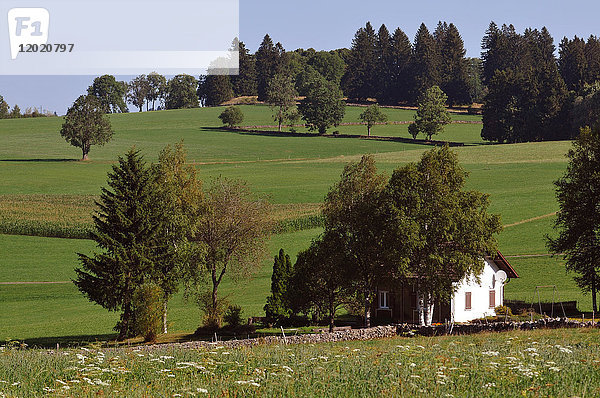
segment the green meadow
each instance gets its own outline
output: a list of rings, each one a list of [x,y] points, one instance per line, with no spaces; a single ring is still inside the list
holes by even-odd
[[[319,136],[312,134],[293,135],[222,130],[217,117],[223,107],[116,115],[110,116],[115,132],[112,142],[102,147],[92,147],[89,162],[79,162],[81,151],[68,145],[58,134],[62,122],[60,118],[0,120],[0,225],[23,222],[33,225],[54,224],[69,227],[89,226],[95,199],[106,182],[106,175],[117,158],[133,146],[142,151],[148,161],[156,160],[159,151],[166,145],[184,141],[190,161],[194,163],[205,181],[220,175],[247,180],[254,191],[267,196],[274,203],[278,219],[292,219],[299,216],[315,214],[329,188],[339,177],[344,165],[366,153],[375,154],[380,170],[389,175],[398,166],[418,159],[431,146],[418,142]],[[500,248],[522,277],[511,281],[506,287],[506,298],[530,300],[537,285],[557,285],[561,299],[576,299],[581,310],[591,310],[590,298],[582,294],[565,271],[562,259],[536,255],[546,255],[545,234],[552,234],[553,213],[557,211],[553,182],[564,172],[570,142],[554,142],[502,145],[493,145],[481,142],[480,124],[451,124],[437,139],[466,144],[453,149],[470,175],[467,187],[490,194],[492,211],[501,215],[506,228],[498,238]],[[110,333],[117,316],[87,301],[71,283],[53,284],[0,284],[0,339],[21,339],[54,336],[100,335]],[[68,282],[74,275],[78,252],[89,254],[95,250],[93,241],[24,236],[0,235],[0,282]],[[261,269],[249,280],[227,279],[222,291],[231,302],[243,306],[245,316],[260,316],[269,289],[272,259],[266,259]],[[186,302],[181,291],[170,303],[171,331],[192,331],[198,326],[201,316],[192,299]],[[319,234],[318,228],[273,236],[270,245],[271,258],[281,247],[293,256]],[[242,106],[245,116],[244,125],[274,125],[268,106]],[[371,134],[408,138],[407,125],[374,126]],[[385,109],[390,121],[412,120],[413,110]],[[366,134],[365,126],[340,126],[337,130],[343,134]],[[356,123],[362,108],[348,107],[344,123]],[[478,120],[477,116],[453,115],[454,120]],[[551,293],[544,293],[544,299],[551,299]]]

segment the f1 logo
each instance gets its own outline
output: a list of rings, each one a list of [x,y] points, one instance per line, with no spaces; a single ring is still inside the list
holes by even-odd
[[[48,40],[49,20],[49,13],[47,9],[43,8],[14,8],[9,10],[8,15],[8,23],[10,39],[11,55],[12,60],[16,59],[18,54],[21,49],[21,46],[37,44],[37,45],[46,44]]]

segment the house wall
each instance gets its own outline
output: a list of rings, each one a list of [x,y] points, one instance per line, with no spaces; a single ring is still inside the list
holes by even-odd
[[[471,320],[496,314],[494,308],[490,308],[490,290],[495,290],[495,306],[503,305],[503,284],[495,280],[495,273],[500,269],[490,258],[484,260],[485,264],[483,272],[480,276],[480,283],[478,284],[474,278],[466,278],[461,281],[451,302],[451,311],[454,322],[467,322]],[[471,292],[471,309],[466,309],[466,293]]]

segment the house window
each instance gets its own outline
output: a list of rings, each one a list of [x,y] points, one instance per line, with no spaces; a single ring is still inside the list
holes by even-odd
[[[465,295],[465,310],[471,310],[471,292],[466,292]]]
[[[495,308],[496,306],[496,294],[495,290],[490,290],[489,293],[489,308]]]
[[[388,291],[380,291],[379,294],[379,308],[382,309],[389,309],[389,304],[388,300],[389,296]]]

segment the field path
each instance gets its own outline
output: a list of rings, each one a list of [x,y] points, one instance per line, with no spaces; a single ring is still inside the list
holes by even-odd
[[[511,227],[523,224],[530,222],[535,221],[553,216],[557,214],[557,212],[553,212],[553,213],[546,214],[541,216],[534,217],[529,219],[519,221],[515,223],[509,224],[504,225],[505,228]]]
[[[0,282],[0,285],[29,285],[48,284],[66,284],[73,283],[70,281],[28,281],[24,282]]]

